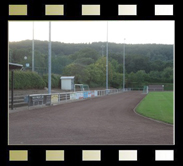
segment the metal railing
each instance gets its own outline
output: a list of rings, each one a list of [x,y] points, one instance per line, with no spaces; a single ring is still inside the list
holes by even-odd
[[[100,96],[105,96],[106,94],[106,90],[97,90],[97,95]]]
[[[131,88],[132,91],[143,91],[143,88]]]
[[[133,89],[129,88],[124,88],[126,89],[116,89],[98,90],[91,90],[85,91],[67,92],[60,93],[44,94],[32,94],[25,97],[25,101],[27,101],[28,105],[28,107],[35,106],[49,105],[53,104],[57,104],[65,102],[78,100],[90,98],[104,96],[108,95],[113,94],[121,93],[126,91],[130,91]]]

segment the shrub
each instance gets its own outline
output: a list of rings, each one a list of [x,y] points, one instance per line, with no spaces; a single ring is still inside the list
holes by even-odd
[[[61,83],[59,82],[61,82],[60,79],[61,76],[56,74],[51,74],[51,87],[54,88],[60,88]],[[43,79],[47,87],[48,87],[48,74],[44,74],[46,75],[43,75]]]
[[[37,74],[36,72],[28,71],[23,71],[15,70],[14,73],[14,89],[29,89],[34,88],[38,89],[43,88],[45,87],[45,83],[42,78],[42,77]],[[11,89],[11,82],[12,84],[11,77],[11,72],[9,72],[9,86]]]

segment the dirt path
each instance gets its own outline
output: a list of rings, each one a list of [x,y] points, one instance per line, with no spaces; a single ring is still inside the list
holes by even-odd
[[[64,104],[48,107],[18,112],[9,114],[9,144],[45,144],[68,145],[91,145],[121,145],[128,144],[126,145],[153,144],[168,144],[173,145],[173,128],[174,127],[152,121],[139,116],[133,112],[133,109],[145,95],[140,92],[134,92],[132,91],[119,94],[85,100],[77,102]]]

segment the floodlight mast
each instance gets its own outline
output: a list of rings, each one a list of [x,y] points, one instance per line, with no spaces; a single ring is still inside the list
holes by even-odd
[[[34,71],[34,21],[33,23],[33,28],[32,35],[33,33],[32,46],[32,71]]]
[[[48,51],[48,93],[51,94],[51,21],[49,21],[49,36]]]
[[[108,94],[108,20],[107,22],[107,36],[106,49],[106,94]]]

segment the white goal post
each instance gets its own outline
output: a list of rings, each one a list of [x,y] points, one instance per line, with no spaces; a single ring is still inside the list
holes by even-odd
[[[75,92],[78,86],[80,89],[80,91],[90,90],[88,85],[86,84],[74,84],[74,90]]]
[[[148,86],[144,86],[143,90],[143,94],[148,94],[149,90],[148,91]]]

